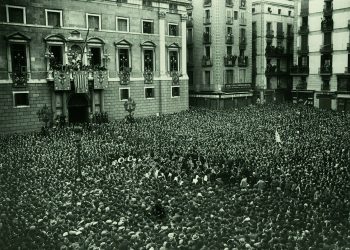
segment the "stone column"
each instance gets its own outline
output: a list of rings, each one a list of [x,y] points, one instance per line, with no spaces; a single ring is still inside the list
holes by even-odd
[[[182,15],[181,18],[181,44],[182,42],[181,49],[181,70],[184,77],[187,77],[187,60],[186,56],[187,52],[187,39],[186,34],[187,36],[187,30],[186,26],[187,20],[188,19],[187,15]]]
[[[162,11],[158,13],[159,17],[159,37],[160,59],[159,63],[160,71],[160,75],[161,77],[166,75],[166,59],[165,40],[165,21],[166,13]]]

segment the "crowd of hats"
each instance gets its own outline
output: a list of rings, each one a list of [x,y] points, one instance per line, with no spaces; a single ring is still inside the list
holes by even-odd
[[[260,105],[225,111],[213,111],[197,109],[176,114],[136,119],[134,124],[117,121],[84,129],[80,139],[73,128],[53,128],[48,135],[33,134],[2,136],[0,147],[0,249],[231,249],[350,249],[350,114],[316,110],[306,106],[276,105],[268,106]],[[81,176],[77,175],[78,144],[81,143]],[[275,136],[277,130],[282,143],[276,143]]]

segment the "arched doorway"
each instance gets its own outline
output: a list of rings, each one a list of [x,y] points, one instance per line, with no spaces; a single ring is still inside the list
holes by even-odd
[[[87,96],[84,94],[73,94],[70,98],[68,102],[68,113],[69,123],[83,123],[88,121],[89,113],[89,105]]]

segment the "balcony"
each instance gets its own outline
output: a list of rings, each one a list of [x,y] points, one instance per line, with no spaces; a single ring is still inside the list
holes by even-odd
[[[285,37],[285,35],[283,31],[279,32],[277,32],[277,39],[284,39]]]
[[[231,17],[227,17],[226,20],[226,24],[231,25],[233,24],[233,18]]]
[[[242,18],[241,16],[240,21],[240,25],[244,26],[247,25],[247,19],[246,18]]]
[[[269,64],[268,66],[267,64],[267,67],[265,71],[265,75],[268,76],[272,77],[273,76],[280,76],[287,75],[288,73],[287,71],[283,71],[280,69],[276,67],[278,66]]]
[[[321,66],[323,67],[319,68],[319,75],[328,76],[332,75],[332,67],[330,66]]]
[[[233,7],[233,0],[226,0],[226,7]]]
[[[325,54],[329,54],[333,52],[333,45],[331,44],[327,44],[329,45],[321,45],[320,49],[320,53]]]
[[[228,55],[224,56],[224,65],[227,67],[234,67],[235,65],[235,61],[236,63],[237,56],[233,55]]]
[[[227,92],[246,92],[251,91],[251,84],[247,83],[233,83],[231,84],[224,84],[222,88],[222,91]]]
[[[300,26],[298,33],[300,35],[305,35],[309,33],[309,26],[307,25],[304,25]]]
[[[309,53],[309,46],[302,46],[297,48],[297,53],[300,55],[305,55]]]
[[[234,39],[233,34],[227,34],[226,37],[225,42],[226,40],[226,44],[234,44]]]
[[[203,35],[203,44],[211,44],[211,34],[207,32],[204,32]]]
[[[265,50],[265,55],[268,57],[282,57],[284,54],[284,47],[280,46],[276,47],[272,46],[267,46]]]
[[[211,24],[211,18],[209,17],[203,17],[203,24],[206,25]]]
[[[208,56],[203,56],[202,61],[202,66],[205,67],[211,67],[213,64],[211,58]]]
[[[247,45],[246,38],[241,38],[239,42],[239,49],[241,50],[245,50]]]
[[[186,26],[189,27],[193,27],[193,17],[189,17],[186,23]]]
[[[332,16],[333,8],[334,7],[324,7],[323,10],[323,14],[325,17],[328,16]]]
[[[248,65],[248,56],[239,56],[238,59],[238,67],[247,67]]]
[[[266,33],[266,38],[270,39],[274,38],[274,31],[272,30],[267,30]]]
[[[307,66],[303,66],[295,65],[290,68],[290,75],[301,76],[305,76],[309,75],[309,67]]]
[[[329,18],[322,20],[321,25],[321,31],[324,32],[329,32],[333,31],[333,27],[334,23],[332,18]]]
[[[28,79],[29,81],[29,76],[30,76],[28,72],[11,72],[9,73],[13,83],[12,86],[15,87],[26,87],[27,85]]]

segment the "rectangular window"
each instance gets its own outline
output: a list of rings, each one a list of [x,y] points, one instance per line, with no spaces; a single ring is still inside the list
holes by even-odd
[[[49,47],[49,51],[53,54],[53,58],[51,59],[50,60],[50,65],[56,67],[54,66],[59,66],[63,65],[63,46],[55,45],[50,45]]]
[[[176,24],[169,24],[168,27],[168,34],[171,36],[178,36],[178,25]]]
[[[240,5],[241,8],[245,8],[246,6],[246,0],[241,0]]]
[[[252,13],[255,13],[255,8],[252,8]]]
[[[129,54],[129,49],[127,48],[121,48],[119,49],[118,50],[119,66],[119,71],[123,71],[123,70],[128,68],[130,67]]]
[[[234,11],[234,20],[237,20],[238,18],[238,11]]]
[[[152,87],[145,87],[145,98],[148,99],[154,99],[155,97],[155,89]]]
[[[291,11],[288,11],[288,16],[291,16]]]
[[[120,93],[120,101],[127,101],[130,96],[130,89],[128,88],[121,88],[119,89]]]
[[[27,91],[19,91],[17,92],[13,92],[13,101],[14,107],[29,107],[29,92]]]
[[[278,9],[278,13],[280,16],[281,12],[281,9]]]
[[[227,46],[227,55],[232,55],[232,46]]]
[[[100,30],[101,28],[100,15],[87,14],[87,28],[95,30]]]
[[[277,22],[277,34],[283,34],[283,23],[281,22]]]
[[[101,58],[101,48],[99,47],[91,47],[90,50],[91,59],[90,60],[90,65],[93,66],[101,66],[102,61]]]
[[[153,21],[149,21],[143,20],[143,28],[142,26],[143,33],[153,34],[154,32],[154,28],[153,28],[154,26]]]
[[[152,5],[152,0],[143,0],[142,4],[143,2],[143,6],[151,7]]]
[[[95,108],[95,112],[101,112],[101,91],[94,90],[94,100]]]
[[[24,7],[18,6],[14,6],[6,5],[7,22],[12,23],[17,23],[26,24],[26,8]]]
[[[129,22],[128,18],[122,18],[118,17],[117,20],[117,29],[118,31],[129,32]]]
[[[234,83],[233,78],[233,70],[226,70],[226,84],[232,84]]]
[[[244,69],[240,69],[239,72],[239,82],[241,83],[245,83],[246,79],[246,70]]]
[[[271,32],[272,24],[271,22],[267,22],[266,25],[266,29],[269,33],[270,30]]]
[[[154,71],[154,60],[153,55],[154,51],[150,49],[145,49],[144,52],[144,71],[148,70],[153,71]]]
[[[192,44],[193,42],[193,30],[194,29],[190,28],[188,29],[187,30],[187,43]]]
[[[46,18],[46,26],[61,27],[62,25],[62,11],[60,10],[45,10]]]
[[[211,72],[209,71],[205,71],[205,77],[204,81],[205,79],[205,84],[208,85],[212,84],[211,83]]]
[[[180,95],[180,87],[176,86],[172,86],[172,92],[171,90],[172,94],[172,97],[179,97]]]
[[[177,71],[179,70],[178,51],[172,50],[170,51],[169,52],[169,59],[170,71]]]
[[[178,4],[170,3],[169,5],[169,9],[170,13],[177,13],[178,10],[177,5]]]
[[[11,55],[12,68],[12,72],[20,73],[24,73],[27,72],[27,61],[26,44],[14,43],[10,45]]]
[[[211,51],[210,46],[206,46],[205,49],[205,56],[208,58],[212,57],[211,56]]]

